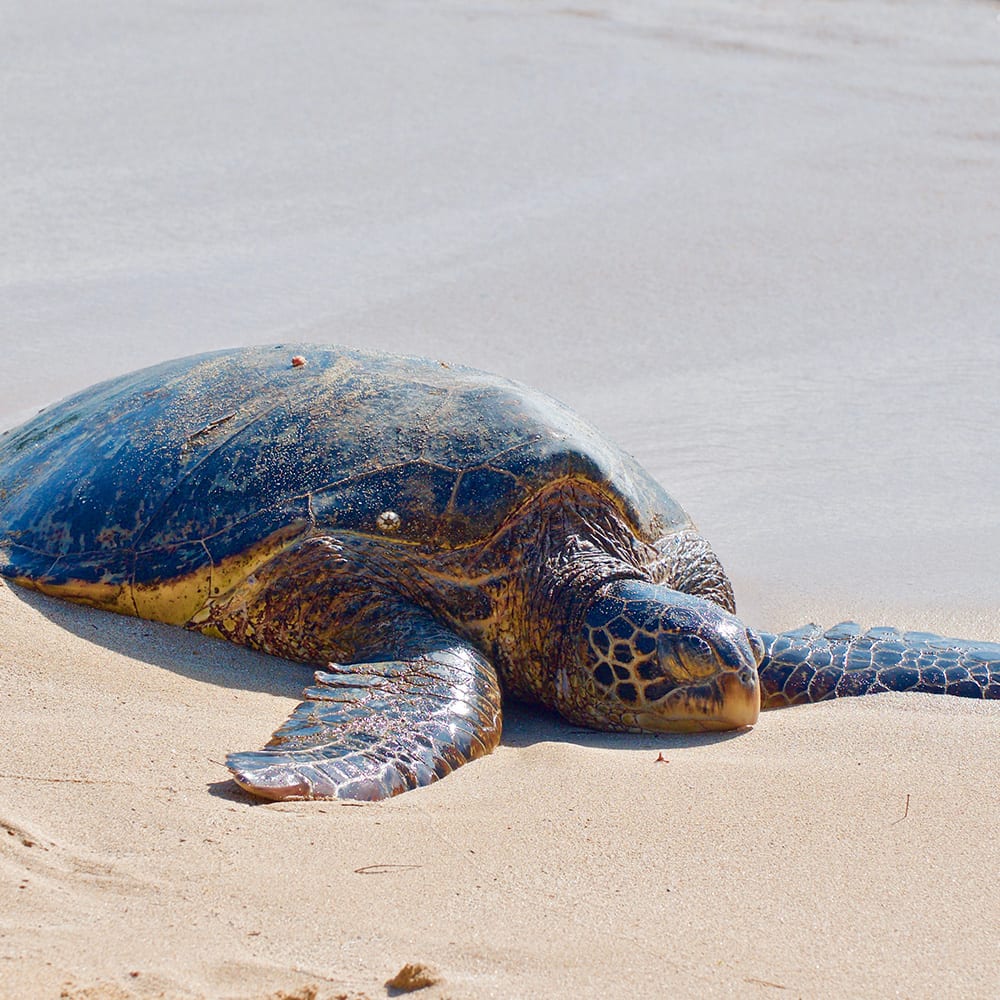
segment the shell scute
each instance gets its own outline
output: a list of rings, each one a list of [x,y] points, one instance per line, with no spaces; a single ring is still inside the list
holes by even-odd
[[[268,550],[272,535],[286,540],[313,529],[361,532],[384,537],[387,523],[398,541],[448,548],[472,544],[487,537],[537,492],[562,476],[591,483],[613,499],[644,540],[691,524],[683,510],[629,458],[563,405],[514,382],[458,366],[334,347],[280,345],[223,351],[169,362],[92,387],[42,413],[25,426],[0,437],[0,573],[41,580],[48,572],[81,588],[129,586],[134,572],[138,589],[191,573],[190,594],[202,592],[206,567],[199,549],[202,542],[212,564],[213,588],[227,575],[221,565],[243,566],[249,549]],[[289,359],[299,353],[309,364],[293,368]],[[378,522],[387,511],[399,519]]]
[[[204,575],[206,581],[210,579],[213,562],[204,544],[199,541],[160,549],[143,551],[135,554],[132,578],[135,585],[153,587],[175,578],[199,572]]]
[[[370,534],[381,533],[379,518],[384,512],[391,511],[398,515],[399,523],[395,536],[405,540],[419,542],[432,537],[449,504],[458,476],[454,470],[419,460],[385,468],[377,468],[366,474],[351,477],[312,493],[312,508],[317,528]]]
[[[462,473],[457,483],[452,501],[453,511],[460,511],[469,522],[477,523],[488,517],[496,508],[511,510],[524,489],[518,478],[510,471],[487,466],[468,469]]]

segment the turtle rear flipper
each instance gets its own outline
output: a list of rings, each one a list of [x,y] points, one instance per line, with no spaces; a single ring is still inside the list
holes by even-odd
[[[923,632],[904,632],[891,628],[873,628],[864,633],[857,623],[845,622],[825,631],[813,624],[777,635],[760,633],[766,652],[759,668],[763,708],[775,708],[842,697],[892,691],[923,692],[986,699],[1000,699],[1000,644],[956,639]]]
[[[270,799],[307,798],[383,799],[434,781],[467,762],[491,752],[499,742],[501,729],[500,689],[494,669],[474,647],[430,620],[410,621],[403,648],[390,651],[391,659],[347,665],[330,664],[331,670],[315,673],[315,685],[304,692],[304,700],[261,751],[230,754],[226,762],[239,785],[256,795]]]

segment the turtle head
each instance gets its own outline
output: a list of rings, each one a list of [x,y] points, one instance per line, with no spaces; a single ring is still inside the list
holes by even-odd
[[[584,678],[578,678],[590,695],[574,698],[573,713],[579,721],[604,728],[658,731],[730,730],[753,724],[759,715],[760,695],[757,668],[765,652],[760,639],[739,620],[711,601],[636,580],[617,580],[602,587],[586,613],[581,641]]]

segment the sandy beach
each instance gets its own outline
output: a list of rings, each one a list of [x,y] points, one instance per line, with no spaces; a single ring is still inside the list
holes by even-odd
[[[230,345],[293,341],[343,343],[463,362],[528,382],[567,402],[634,455],[683,503],[724,560],[746,622],[770,630],[850,619],[1000,642],[1000,192],[1000,8],[993,2],[693,3],[321,3],[57,3],[2,6],[0,41],[0,430],[89,383],[167,358]],[[999,994],[1000,707],[928,695],[885,695],[768,713],[748,732],[707,736],[624,736],[587,732],[525,705],[507,704],[502,746],[441,782],[380,804],[254,801],[229,780],[224,754],[260,746],[294,706],[311,670],[173,628],[78,607],[0,585],[0,998],[314,1000],[397,996],[387,982],[408,963],[426,968],[428,1000],[491,997],[991,998]]]

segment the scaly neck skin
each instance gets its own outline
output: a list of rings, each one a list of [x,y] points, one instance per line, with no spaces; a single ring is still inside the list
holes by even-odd
[[[476,563],[488,562],[500,570],[487,587],[491,612],[489,625],[475,639],[492,658],[508,693],[558,709],[565,686],[565,668],[578,657],[577,640],[593,596],[603,587],[618,579],[650,580],[645,568],[656,556],[651,547],[639,542],[612,503],[566,482],[543,497],[511,525],[510,531],[501,531],[476,555]]]

